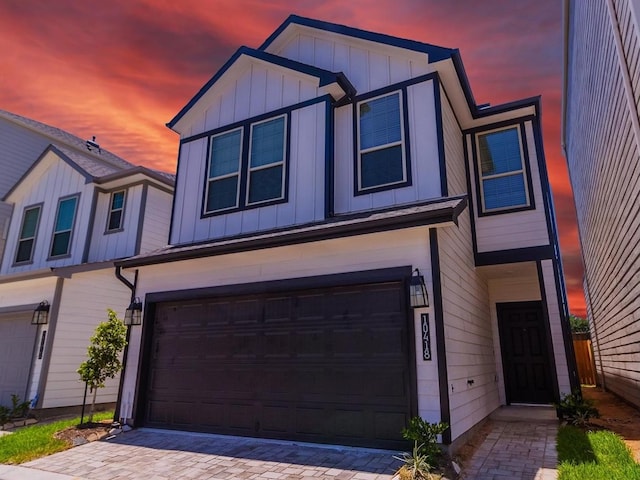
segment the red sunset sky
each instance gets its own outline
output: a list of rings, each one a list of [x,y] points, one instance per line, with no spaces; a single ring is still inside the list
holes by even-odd
[[[477,103],[497,104],[539,94],[543,96],[544,147],[554,195],[571,312],[584,315],[585,308],[582,290],[582,271],[572,194],[560,145],[560,117],[562,97],[562,8],[558,0],[335,0],[312,1],[216,0],[84,0],[1,0],[0,5],[0,108],[62,128],[83,138],[97,137],[98,143],[131,162],[174,172],[179,137],[164,126],[242,44],[255,48],[292,13],[461,50],[463,60]]]

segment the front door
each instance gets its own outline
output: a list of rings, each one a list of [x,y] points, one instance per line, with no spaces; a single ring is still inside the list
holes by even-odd
[[[507,403],[550,403],[554,400],[552,384],[554,380],[550,362],[550,354],[551,349],[545,327],[545,321],[541,301],[530,302],[508,303],[497,304],[497,309],[502,356],[505,379],[505,387]]]

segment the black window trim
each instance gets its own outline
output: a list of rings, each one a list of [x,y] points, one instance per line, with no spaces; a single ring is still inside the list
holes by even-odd
[[[54,215],[50,244],[48,250],[49,254],[46,261],[53,261],[71,257],[73,238],[75,231],[75,225],[77,220],[81,194],[77,193],[68,195],[58,198],[55,217]],[[76,203],[72,225],[70,232],[69,242],[67,246],[67,251],[65,254],[55,255],[56,256],[51,255],[53,246],[54,238],[56,231],[55,231],[59,210],[61,202],[72,198],[76,198]]]
[[[391,85],[359,96],[354,99],[352,115],[353,119],[353,149],[354,153],[353,168],[353,180],[354,196],[364,195],[411,186],[412,182],[410,145],[410,134],[408,114],[408,95],[406,86]],[[401,126],[403,161],[404,179],[398,182],[370,187],[364,189],[360,188],[360,138],[359,105],[364,101],[376,99],[395,94],[398,93],[400,98],[401,120]]]
[[[225,128],[216,129],[207,135],[207,143],[205,159],[205,170],[200,219],[228,214],[241,211],[259,208],[288,202],[289,190],[290,149],[291,133],[291,111],[281,111],[271,115],[263,115],[232,124]],[[284,148],[282,197],[275,199],[271,199],[254,203],[248,203],[249,177],[249,154],[252,125],[266,122],[280,117],[284,118],[285,125],[284,132]],[[241,144],[241,154],[239,174],[238,201],[237,206],[213,211],[206,211],[207,203],[212,138],[238,129],[242,129]]]
[[[126,204],[128,195],[127,196],[128,188],[121,188],[110,192],[108,207],[108,211],[106,221],[106,225],[104,235],[112,234],[124,231],[124,226],[123,226],[125,215]],[[120,224],[117,228],[111,229],[109,227],[112,213],[117,210],[121,210]],[[122,208],[114,210],[112,207],[113,203],[113,196],[117,193],[121,192],[123,193],[123,199]]]
[[[29,205],[24,207],[16,244],[13,266],[21,266],[33,264],[34,258],[35,248],[37,240],[44,202],[40,202],[35,204]],[[33,240],[29,260],[19,261],[17,259],[20,243],[25,239],[21,239],[21,235],[25,220],[26,212],[35,208],[39,209]]]
[[[498,124],[487,125],[479,129],[475,129],[471,134],[472,162],[474,170],[477,207],[477,217],[491,216],[533,210],[536,208],[534,194],[526,134],[526,128],[525,121],[518,121],[516,122],[502,122]],[[494,132],[511,129],[518,129],[518,135],[521,152],[521,158],[523,165],[523,173],[525,177],[525,192],[528,201],[526,205],[510,206],[497,209],[485,210],[483,192],[481,182],[480,158],[478,148],[479,136]]]

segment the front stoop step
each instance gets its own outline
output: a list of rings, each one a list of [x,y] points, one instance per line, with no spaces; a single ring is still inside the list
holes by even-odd
[[[555,407],[548,405],[506,405],[500,407],[490,414],[490,419],[500,421],[517,422],[558,423],[558,419]]]

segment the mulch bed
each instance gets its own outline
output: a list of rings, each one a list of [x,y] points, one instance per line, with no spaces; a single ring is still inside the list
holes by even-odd
[[[101,422],[86,423],[79,426],[71,426],[54,434],[54,437],[64,441],[71,445],[78,445],[93,441],[99,440],[109,435],[109,432],[112,427],[112,420],[105,420]]]

